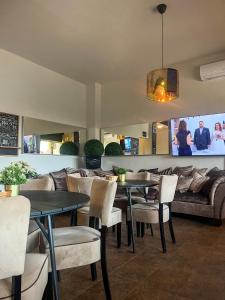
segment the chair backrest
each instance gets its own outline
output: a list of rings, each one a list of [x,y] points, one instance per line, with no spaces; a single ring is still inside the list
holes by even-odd
[[[24,270],[25,259],[27,238],[29,222],[30,212],[30,201],[26,198],[22,196],[16,196],[18,197],[0,198],[0,280],[6,278],[23,274]]]
[[[90,177],[77,177],[73,174],[67,176],[67,183],[68,191],[71,192],[79,192],[87,195],[90,196],[91,192],[92,185],[94,178]]]
[[[114,201],[117,188],[117,183],[111,181],[99,179],[94,179],[92,185],[90,199],[90,210],[89,214],[91,217],[95,217],[100,219],[103,226],[108,226],[110,223],[111,213]]]
[[[159,202],[162,203],[168,203],[173,201],[176,189],[178,177],[177,175],[162,175],[160,179],[159,194]]]
[[[126,172],[126,180],[150,180],[150,173],[148,172],[138,172],[140,173],[134,172]]]
[[[53,179],[49,176],[45,176],[38,178],[34,179],[30,179],[27,183],[23,184],[20,185],[20,190],[36,190],[49,191],[54,190],[54,184]]]

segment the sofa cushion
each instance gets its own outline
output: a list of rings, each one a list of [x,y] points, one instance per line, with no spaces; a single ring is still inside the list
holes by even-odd
[[[63,169],[59,171],[51,172],[50,175],[52,176],[55,186],[55,190],[62,191],[67,191],[67,186],[66,177],[67,175],[65,167],[64,169]]]
[[[218,171],[222,171],[217,167],[213,167],[215,168],[210,169],[208,173],[206,175],[210,177],[210,178],[213,177],[218,176]]]
[[[100,177],[113,176],[114,176],[114,174],[113,170],[111,170],[105,171],[100,168],[100,169],[93,170],[95,175]]]
[[[190,186],[190,190],[194,193],[196,193],[200,192],[205,183],[210,179],[209,177],[205,176],[201,176],[200,174],[196,173]]]
[[[159,171],[158,172],[159,175],[171,175],[172,173],[172,168],[170,167],[171,168],[167,168],[163,170]]]
[[[77,169],[68,167],[67,169],[66,167],[66,173],[68,174],[72,174],[79,173],[81,177],[87,177],[88,175],[88,170],[80,168],[81,169]]]
[[[193,177],[191,176],[180,176],[178,179],[176,190],[180,192],[181,193],[187,192],[188,191],[193,180]]]
[[[190,191],[184,193],[180,193],[178,190],[175,194],[174,201],[178,201],[185,202],[193,203],[206,205],[210,204],[210,199],[202,194],[198,193],[193,193]]]
[[[182,167],[175,167],[175,168],[172,173],[177,175],[180,176],[189,176],[191,175],[193,170],[193,166],[191,164],[190,166]]]
[[[193,176],[197,173],[203,176],[205,176],[207,173],[208,168],[203,168],[199,169],[195,168],[192,170],[191,176]]]
[[[140,172],[147,172],[155,174],[159,173],[158,172],[158,168],[155,168],[151,169],[141,169],[137,172],[139,173]]]

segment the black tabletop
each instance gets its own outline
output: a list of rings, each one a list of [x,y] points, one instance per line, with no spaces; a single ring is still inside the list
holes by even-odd
[[[147,180],[128,180],[124,182],[118,182],[118,185],[116,185],[120,188],[142,188],[149,187],[157,185],[157,183],[153,181]]]
[[[74,210],[83,206],[89,201],[89,196],[81,193],[70,192],[62,191],[21,191],[20,194],[24,196],[30,200],[31,206],[31,218],[57,214],[65,212]]]

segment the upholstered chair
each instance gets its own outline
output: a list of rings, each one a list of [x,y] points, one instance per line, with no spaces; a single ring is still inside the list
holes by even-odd
[[[46,175],[35,179],[29,179],[27,183],[20,185],[20,189],[21,191],[28,190],[36,190],[49,191],[53,190],[54,184],[53,179],[49,176]],[[32,252],[37,252],[39,247],[40,241],[40,232],[41,232],[38,226],[34,220],[30,220],[28,232],[27,245],[27,253]]]
[[[68,191],[75,192],[80,192],[85,194],[89,196],[91,196],[91,190],[93,179],[92,177],[87,177],[79,178],[73,177],[70,175],[68,175],[67,178]],[[120,248],[121,246],[121,229],[122,217],[122,213],[121,209],[114,207],[113,206],[110,217],[110,221],[108,225],[108,227],[116,226],[117,228],[117,247]],[[89,226],[89,218],[90,206],[88,205],[77,210],[77,225],[88,226]],[[101,226],[101,220],[99,226],[100,228]]]
[[[29,200],[22,196],[16,196],[18,197],[4,198],[0,198],[0,280],[0,299],[13,299],[17,300],[21,299],[26,300],[41,300],[47,283],[48,275],[48,256],[45,254],[26,254],[26,247],[30,213],[30,204]]]
[[[106,235],[108,226],[111,224],[111,213],[117,187],[117,183],[99,179],[94,179],[92,183],[90,197],[89,223],[90,227],[86,226],[76,226],[61,228],[57,228],[53,229],[53,233],[55,249],[56,265],[57,270],[59,270],[87,265],[93,266],[92,271],[94,278],[96,275],[95,263],[101,260],[102,274],[106,297],[107,300],[111,300],[111,296],[108,277],[106,259]],[[49,249],[47,241],[43,238],[45,252],[49,254]],[[101,231],[98,230],[99,219],[101,222]]]
[[[164,223],[168,222],[172,241],[174,243],[176,242],[173,228],[171,212],[171,204],[173,200],[176,189],[178,177],[177,175],[164,175],[160,177],[159,194],[159,198],[158,203],[138,203],[132,206],[133,218],[134,221],[147,224],[158,224],[159,222],[160,227],[160,231],[162,247],[164,254],[166,251],[166,245],[164,231]]]

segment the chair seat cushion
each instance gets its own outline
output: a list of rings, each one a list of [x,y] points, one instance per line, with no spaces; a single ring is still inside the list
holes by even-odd
[[[48,259],[47,255],[43,254],[27,254],[25,262],[25,269],[24,273],[22,277],[22,300],[38,300],[42,299],[43,294],[47,283],[48,277]],[[0,280],[0,299],[11,299],[11,294],[12,278],[7,278],[9,279]]]
[[[58,270],[81,266],[90,264],[100,260],[100,232],[92,228],[84,226],[75,226],[73,227],[57,228],[53,230],[54,243],[55,247],[56,266]],[[48,243],[44,238],[44,244],[46,253],[49,253],[49,247]],[[49,263],[49,268],[51,267]]]
[[[192,203],[201,204],[207,205],[211,203],[210,202],[209,198],[204,195],[200,193],[185,192],[185,193],[176,192],[175,194],[174,201],[188,202]]]
[[[77,210],[77,224],[80,225],[85,226],[89,226],[89,211],[90,207],[89,209],[88,205]],[[122,211],[120,208],[114,207],[112,209],[110,221],[108,225],[108,227],[110,227],[122,222]],[[99,226],[101,226],[101,222],[98,223],[100,223]]]
[[[139,203],[132,206],[133,218],[135,221],[140,222],[146,223],[155,224],[159,223],[159,205],[158,203],[154,204],[150,203],[142,203],[144,204]],[[167,205],[165,204],[163,204],[163,222],[167,222],[169,219],[169,209]],[[129,211],[129,207],[127,211],[128,218],[130,216]]]

